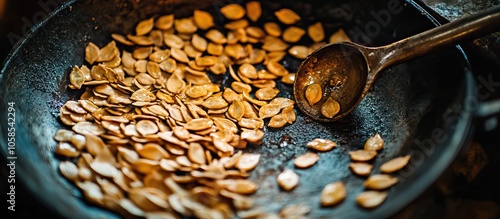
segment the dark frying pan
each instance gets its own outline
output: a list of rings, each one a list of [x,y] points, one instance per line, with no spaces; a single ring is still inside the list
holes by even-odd
[[[382,74],[366,98],[352,114],[336,123],[325,124],[312,121],[296,110],[298,117],[296,123],[280,130],[267,129],[262,146],[250,146],[247,151],[262,154],[261,162],[251,175],[251,179],[260,183],[260,188],[254,196],[258,206],[274,213],[286,204],[305,203],[313,207],[310,218],[384,218],[393,214],[415,198],[437,178],[456,156],[467,140],[471,127],[474,111],[467,107],[474,98],[474,81],[466,58],[459,47],[454,47],[386,69],[391,74]],[[41,23],[18,44],[7,59],[1,72],[0,95],[0,136],[3,156],[7,158],[7,111],[9,102],[15,102],[16,118],[16,169],[18,180],[27,186],[46,206],[68,218],[90,218],[119,217],[113,213],[84,202],[79,191],[70,183],[60,176],[57,170],[58,161],[53,154],[56,142],[51,138],[57,130],[64,127],[57,119],[58,110],[66,100],[78,98],[79,93],[67,89],[70,66],[84,64],[84,48],[90,40],[101,46],[110,40],[110,32],[128,33],[140,19],[174,12],[177,17],[188,16],[195,7],[215,12],[226,3],[218,1],[194,1],[122,0],[108,1],[86,0],[71,0]],[[374,0],[370,1],[352,0],[336,1],[266,1],[262,3],[265,11],[261,21],[273,19],[272,12],[278,8],[287,7],[299,12],[303,19],[299,25],[305,25],[314,21],[322,21],[329,35],[340,27],[344,28],[354,41],[368,45],[384,45],[438,25],[426,12],[413,2]],[[368,211],[355,205],[355,195],[362,191],[364,178],[355,176],[348,170],[349,158],[347,152],[361,147],[367,138],[377,132],[384,137],[386,144],[385,148],[374,162],[375,172],[382,163],[398,155],[412,154],[412,159],[409,165],[397,174],[400,180],[396,186],[390,189],[388,199],[378,208]],[[309,170],[295,170],[301,177],[300,186],[291,192],[283,192],[276,186],[276,175],[285,168],[293,168],[292,158],[307,151],[305,143],[317,137],[332,139],[339,143],[339,147],[328,153],[320,153],[321,160]],[[340,180],[346,183],[348,196],[346,200],[334,208],[320,208],[318,195],[325,184]],[[283,62],[289,70],[294,71],[301,62],[288,56]],[[293,98],[291,87],[278,83],[282,96]],[[222,23],[222,17],[216,17],[216,22]],[[225,86],[229,80],[222,80]]]

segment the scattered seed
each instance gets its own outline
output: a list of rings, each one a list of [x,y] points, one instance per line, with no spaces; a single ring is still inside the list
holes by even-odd
[[[293,170],[289,169],[285,169],[282,173],[280,173],[277,179],[278,183],[279,186],[286,191],[290,191],[296,187],[298,185],[299,181],[299,177]]]
[[[307,146],[312,149],[323,152],[329,151],[338,145],[334,142],[334,141],[326,139],[321,139],[317,138],[312,141],[307,143]]]
[[[237,20],[242,18],[245,14],[245,10],[241,5],[235,4],[228,4],[220,9],[220,12],[228,19],[233,20]]]
[[[377,154],[377,152],[375,151],[358,150],[354,151],[348,152],[352,160],[355,161],[360,161],[362,162],[372,160]]]
[[[371,191],[366,191],[359,194],[356,199],[357,204],[365,208],[373,208],[378,206],[384,201],[387,196],[387,192]]]
[[[256,1],[249,1],[251,2],[247,2],[246,6],[247,16],[251,21],[255,22],[261,17],[262,11],[261,7],[260,2]]]
[[[357,162],[355,163],[351,163],[350,162],[349,167],[352,171],[354,173],[360,176],[368,176],[371,172],[373,168],[373,165],[366,163],[361,163]]]
[[[378,175],[373,175],[371,176],[365,181],[364,186],[368,189],[380,190],[384,190],[392,186],[398,182],[398,179],[389,175],[385,174],[376,174]]]
[[[199,10],[194,10],[194,21],[195,23],[198,27],[199,28],[203,30],[206,30],[214,26],[215,25],[211,14],[205,11]]]
[[[277,18],[284,24],[290,25],[295,23],[301,19],[299,15],[298,15],[290,9],[285,8],[279,10],[274,13]]]
[[[292,26],[288,28],[283,32],[283,40],[286,42],[295,43],[299,41],[306,32],[306,31],[300,28],[293,26]]]
[[[344,200],[347,194],[346,189],[343,182],[335,182],[329,184],[324,187],[321,193],[321,205],[324,206],[332,206],[337,204]]]
[[[304,154],[299,156],[294,160],[294,164],[297,168],[301,168],[303,169],[308,168],[314,165],[314,164],[321,158],[315,153],[308,152]]]
[[[365,142],[364,147],[365,150],[377,151],[383,149],[384,143],[384,141],[381,136],[378,133],[371,137]]]
[[[398,157],[390,160],[381,165],[380,170],[385,173],[392,173],[397,171],[405,167],[408,163],[411,157],[410,155],[405,155],[407,156]]]
[[[324,30],[322,25],[321,22],[318,22],[313,24],[308,27],[308,31],[307,31],[310,38],[315,42],[319,42],[323,40],[325,36],[324,34]]]

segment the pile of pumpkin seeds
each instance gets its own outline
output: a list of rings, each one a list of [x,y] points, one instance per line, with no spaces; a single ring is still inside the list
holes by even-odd
[[[61,174],[76,184],[88,201],[128,217],[177,218],[182,215],[203,218],[230,218],[234,215],[243,218],[268,217],[295,217],[307,214],[311,209],[304,205],[287,206],[277,215],[251,210],[255,202],[248,196],[258,190],[258,185],[247,179],[250,171],[259,164],[260,155],[241,152],[248,144],[259,145],[264,135],[265,119],[269,118],[268,127],[279,128],[295,122],[294,100],[280,97],[275,80],[280,80],[286,84],[293,84],[295,76],[279,63],[288,54],[301,60],[324,44],[324,30],[320,22],[311,25],[305,30],[293,25],[302,18],[291,10],[286,8],[275,12],[276,18],[288,27],[282,31],[278,22],[266,22],[262,28],[250,25],[261,17],[262,11],[259,1],[250,1],[246,5],[228,4],[219,10],[228,20],[224,26],[226,33],[217,30],[211,13],[196,9],[191,17],[177,18],[172,14],[144,20],[137,24],[134,35],[111,34],[113,40],[102,48],[90,42],[85,49],[86,65],[72,67],[69,89],[86,89],[78,101],[67,101],[60,109],[60,120],[73,130],[60,129],[53,138],[58,142],[56,154],[76,161],[62,161],[59,166]],[[336,182],[326,186],[321,195],[321,204],[325,206],[335,205],[346,197],[344,183]],[[278,176],[277,181],[281,188],[289,192],[298,185],[299,177],[293,170],[287,169]],[[297,168],[310,168],[320,159],[316,153],[309,152],[296,158],[294,163]],[[312,149],[321,152],[332,150],[336,145],[332,140],[316,139],[306,145]],[[209,74],[229,74],[235,82],[223,89],[210,80]],[[384,189],[397,182],[388,183],[384,177],[367,179],[367,188]],[[385,172],[394,172],[401,168],[408,157],[387,163],[381,169]],[[351,167],[358,175],[368,175],[372,168],[366,163],[352,163]],[[354,161],[367,161],[376,156],[369,152],[351,152]],[[367,193],[358,197],[368,203],[380,203],[386,198]],[[349,40],[342,29],[330,36],[330,43]],[[309,46],[295,45],[306,33],[314,43]],[[324,115],[334,116],[336,110],[326,109]],[[134,50],[119,50],[120,45]],[[312,106],[316,97],[310,97],[309,101]],[[257,64],[263,64],[265,68],[257,69]]]

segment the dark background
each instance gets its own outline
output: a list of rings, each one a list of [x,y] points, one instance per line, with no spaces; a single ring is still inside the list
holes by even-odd
[[[396,218],[474,218],[489,219],[500,218],[500,152],[500,128],[494,125],[494,119],[487,122],[483,120],[478,120],[475,134],[468,149],[443,175],[437,182],[409,206],[393,217]],[[34,24],[41,20],[57,6],[62,0],[57,1],[43,0],[0,0],[0,60],[3,67],[3,62],[14,45]],[[500,34],[497,33],[464,45],[465,50],[471,61],[475,74],[484,76],[486,78],[491,75],[494,81],[500,81]],[[499,0],[422,0],[442,18],[450,20],[496,5],[500,5]],[[60,218],[59,216],[47,211],[45,206],[40,203],[25,190],[20,183],[16,183],[16,213],[6,212],[9,218]],[[7,172],[6,165],[1,165],[0,194],[7,194]],[[487,101],[500,99],[500,92],[496,91]],[[3,201],[2,213],[6,211],[6,203]],[[6,214],[1,214],[4,219]],[[46,4],[50,2],[55,4]]]

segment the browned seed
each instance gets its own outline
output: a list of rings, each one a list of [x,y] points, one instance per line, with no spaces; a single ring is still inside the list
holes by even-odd
[[[370,150],[377,151],[383,149],[384,145],[384,141],[381,136],[377,133],[375,135],[371,137],[365,142],[364,147],[365,150]]]
[[[397,171],[401,169],[407,165],[411,157],[410,155],[406,155],[406,156],[397,157],[390,160],[381,165],[380,170],[385,173],[392,173]]]
[[[281,81],[286,84],[293,84],[295,80],[295,73],[290,73],[282,77]]]
[[[197,57],[196,59],[196,63],[198,66],[205,67],[209,67],[215,65],[217,62],[218,64],[218,58],[215,56],[205,56],[201,57]],[[207,73],[203,72],[205,76],[205,74]]]
[[[308,168],[314,165],[320,158],[316,153],[308,152],[302,155],[301,155],[294,159],[294,165],[298,168]]]
[[[246,63],[245,63],[239,67],[238,72],[239,73],[242,75],[247,78],[253,79],[257,79],[257,71],[253,65]]]
[[[174,20],[174,26],[177,32],[181,34],[191,34],[196,32],[198,28],[197,27],[194,22],[194,19],[191,17],[187,18],[178,19]]]
[[[310,106],[312,106],[318,102],[322,99],[322,89],[320,85],[315,83],[314,83],[306,87],[305,96]]]
[[[59,170],[64,177],[68,179],[68,180],[75,181],[78,179],[78,167],[73,163],[69,161],[61,161],[59,164]]]
[[[241,171],[246,172],[255,168],[259,162],[260,156],[262,155],[258,154],[242,154],[235,166]]]
[[[169,156],[168,152],[166,152],[164,148],[157,144],[149,143],[137,150],[137,153],[142,157],[150,160],[157,161],[158,161],[163,158],[168,158]]]
[[[102,127],[96,124],[89,122],[77,122],[72,128],[76,133],[84,135],[88,134],[97,136],[103,134],[105,131],[106,130]]]
[[[91,169],[97,173],[102,176],[111,178],[116,175],[119,170],[113,165],[109,163],[99,162],[98,163],[97,161],[90,164]]]
[[[287,107],[282,110],[282,114],[286,116],[287,122],[290,124],[294,123],[296,120],[296,116],[293,106],[289,106],[291,107]]]
[[[145,35],[149,33],[153,28],[154,24],[154,18],[149,18],[151,19],[142,20],[144,21],[139,22],[135,29],[136,31],[136,35]]]
[[[277,180],[278,184],[282,189],[286,191],[290,191],[296,187],[298,185],[299,181],[299,177],[293,170],[289,169],[285,169],[283,172],[278,175]]]
[[[208,43],[207,47],[207,51],[209,54],[219,56],[223,54],[224,47],[222,45],[218,44],[216,44],[211,42],[209,43]]]
[[[271,22],[268,22],[264,23],[264,28],[268,35],[275,37],[280,37],[281,35],[281,29],[277,23]]]
[[[301,59],[305,59],[310,53],[309,48],[305,46],[301,45],[297,45],[292,47],[288,50],[288,53],[296,58]]]
[[[153,52],[149,57],[150,60],[156,62],[156,63],[160,63],[166,60],[170,57],[170,50],[160,50]]]
[[[197,34],[194,34],[192,37],[191,42],[192,46],[198,50],[199,51],[203,52],[207,49],[208,43],[206,40]]]
[[[58,130],[54,136],[54,140],[59,141],[67,142],[71,141],[72,136],[76,134],[74,132],[70,130],[61,129],[59,130]]]
[[[214,124],[213,121],[213,120],[206,118],[197,118],[199,119],[194,119],[190,121],[185,124],[184,128],[188,129],[186,130],[197,131],[204,130],[210,128]]]
[[[243,103],[239,100],[235,100],[229,107],[228,110],[229,115],[234,119],[239,120],[237,121],[241,120],[244,115],[245,111],[245,107]]]
[[[246,28],[247,33],[250,37],[259,38],[263,38],[265,36],[265,32],[261,28],[253,26],[250,26]]]
[[[277,115],[280,111],[281,110],[281,106],[277,104],[267,104],[263,106],[262,106],[259,111],[259,118],[263,119],[272,117],[273,116]]]
[[[177,67],[176,61],[175,60],[171,58],[167,58],[166,60],[160,63],[159,64],[160,69],[169,73],[173,73]]]
[[[264,135],[263,131],[262,131],[258,129],[254,129],[256,130],[243,130],[241,134],[241,139],[249,142],[252,143],[260,144],[261,141]]]
[[[156,99],[156,96],[151,92],[145,89],[143,89],[141,88],[133,93],[130,98],[131,100],[138,101],[148,102],[153,101]]]
[[[246,55],[244,49],[242,45],[238,44],[233,44],[231,45],[226,45],[224,49],[224,53],[230,57],[235,58],[233,59],[238,59],[242,58]]]
[[[112,41],[99,50],[99,55],[96,61],[99,62],[103,62],[112,60],[117,54],[118,56],[119,51],[116,45],[115,41]]]
[[[356,199],[356,203],[362,207],[367,208],[374,208],[380,205],[384,201],[387,196],[387,192],[371,191],[366,191],[359,194]]]
[[[122,44],[129,46],[133,46],[134,44],[134,43],[128,40],[127,39],[126,37],[120,34],[119,34],[113,33],[115,34],[111,34],[112,39]]]
[[[73,87],[77,89],[80,89],[85,81],[85,76],[83,72],[82,72],[78,66],[74,66],[69,76],[70,76],[70,82]]]
[[[266,36],[268,37],[265,37],[264,42],[262,46],[262,49],[267,50],[265,51],[272,52],[285,51],[289,46],[289,45],[279,38],[274,37],[270,36]],[[286,54],[285,52],[284,54]]]
[[[272,117],[271,118],[268,124],[268,127],[275,128],[280,128],[286,125],[288,121],[288,119],[286,115],[284,114],[278,114]]]
[[[355,151],[350,151],[349,154],[352,160],[355,161],[360,161],[362,162],[372,160],[377,154],[377,152],[375,151],[357,150]]]
[[[215,29],[210,29],[205,35],[206,38],[210,40],[214,43],[219,44],[219,45],[222,44],[226,43],[227,41],[226,37],[219,31]]]
[[[250,93],[252,90],[251,86],[247,84],[240,82],[239,82],[236,81],[231,83],[231,88],[238,93],[242,94],[243,93]]]
[[[274,98],[269,104],[279,104],[282,109],[288,107],[293,107],[295,103],[293,100],[287,98],[281,97],[276,97],[278,98]]]
[[[340,112],[340,106],[338,102],[329,97],[323,104],[321,108],[321,111],[322,115],[328,118],[332,118]]]
[[[90,42],[85,49],[85,59],[88,63],[93,64],[98,59],[99,55],[99,47],[96,47],[98,46],[91,42]]]
[[[199,28],[203,30],[206,30],[214,26],[215,25],[211,14],[205,11],[201,10],[194,10],[193,15],[194,13],[193,18],[195,23],[198,27]]]
[[[289,204],[281,209],[279,213],[279,216],[282,218],[305,218],[305,214],[306,215],[311,211],[311,207],[308,206],[304,204]]]
[[[192,98],[197,98],[205,96],[209,93],[208,92],[203,86],[193,86],[186,91],[186,95]]]
[[[308,34],[311,39],[315,42],[319,42],[323,40],[325,36],[324,34],[324,30],[322,25],[321,22],[318,22],[313,24],[308,27]]]
[[[169,14],[171,15],[165,15],[158,18],[155,23],[155,27],[161,30],[168,30],[173,26],[174,22],[174,14]]]
[[[349,164],[349,168],[356,174],[360,176],[368,176],[371,172],[373,168],[373,165],[366,163],[361,163],[357,162],[355,163],[351,163]]]
[[[168,91],[175,94],[179,93],[183,90],[186,85],[185,81],[178,75],[180,74],[173,73],[167,81],[166,87]]]
[[[154,134],[158,132],[159,130],[157,125],[153,122],[149,120],[139,120],[141,121],[137,122],[136,127],[137,132],[144,136]]]
[[[149,36],[141,36],[127,35],[127,38],[134,43],[141,46],[150,46],[154,44],[154,43],[153,39]]]
[[[332,206],[337,204],[344,200],[347,194],[345,186],[343,182],[335,182],[329,184],[324,187],[321,193],[321,205],[324,206]]]
[[[213,96],[208,98],[203,102],[202,106],[209,109],[219,109],[224,108],[228,106],[228,103],[221,97]]]
[[[266,68],[273,74],[281,77],[286,75],[289,74],[288,70],[282,65],[281,64],[277,62],[271,61],[266,64]]]
[[[295,43],[299,41],[306,32],[306,31],[300,28],[293,26],[292,26],[288,28],[283,32],[283,40],[286,42]]]
[[[329,39],[329,43],[349,42],[352,40],[347,36],[347,35],[343,29],[339,29],[339,30],[332,34]]]
[[[392,186],[398,182],[399,180],[396,178],[392,176],[385,174],[378,174],[370,176],[365,182],[364,185],[367,189],[382,190],[386,189]]]
[[[262,9],[260,3],[261,2],[255,1],[249,1],[251,2],[247,2],[246,6],[247,16],[251,21],[255,22],[260,18],[262,13]]]
[[[255,97],[260,100],[271,100],[280,92],[279,89],[273,88],[264,88],[257,90],[255,93]]]
[[[237,20],[242,18],[245,14],[245,10],[241,5],[235,4],[228,4],[220,9],[220,12],[228,19],[233,20]]]
[[[290,25],[295,23],[301,19],[299,15],[298,15],[293,11],[289,9],[285,8],[284,8],[277,11],[274,13],[277,18],[284,24]]]

